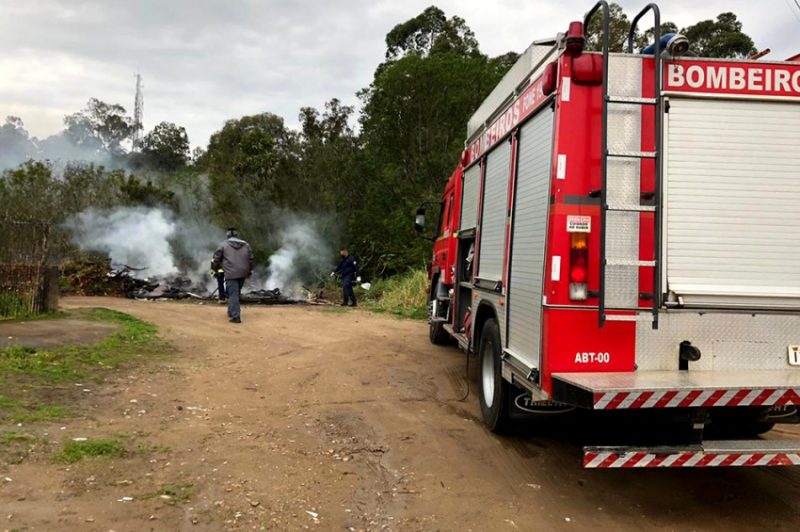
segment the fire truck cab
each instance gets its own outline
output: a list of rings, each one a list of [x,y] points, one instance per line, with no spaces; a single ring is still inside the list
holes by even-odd
[[[478,362],[480,407],[487,427],[500,433],[514,424],[515,411],[556,405],[591,410],[628,410],[681,413],[692,426],[691,438],[679,445],[594,447],[583,449],[586,468],[800,465],[800,442],[754,439],[772,424],[771,413],[792,414],[800,402],[800,239],[796,213],[800,199],[800,63],[707,59],[690,56],[685,38],[676,34],[661,39],[659,7],[650,3],[632,20],[626,53],[608,53],[608,3],[601,1],[554,39],[533,42],[469,120],[465,152],[447,183],[430,270],[430,330],[433,343],[455,342]],[[716,423],[737,423],[751,433],[746,440],[705,441],[702,431]],[[635,54],[632,40],[639,20],[652,17],[656,44]],[[587,52],[585,30],[593,17],[602,17],[602,52]]]

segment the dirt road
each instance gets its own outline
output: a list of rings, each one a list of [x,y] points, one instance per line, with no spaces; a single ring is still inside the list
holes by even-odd
[[[78,298],[65,300],[65,306],[106,306],[152,321],[180,351],[173,360],[124,375],[93,392],[84,417],[48,428],[58,436],[99,438],[124,435],[145,450],[115,459],[97,459],[66,467],[40,458],[14,466],[0,486],[0,529],[39,530],[298,530],[599,530],[796,529],[800,523],[800,471],[780,468],[641,471],[584,471],[580,465],[581,435],[560,435],[559,431],[509,439],[494,436],[482,428],[475,394],[460,402],[464,392],[464,357],[456,348],[437,348],[428,343],[426,324],[355,311],[301,306],[246,308],[241,326],[227,324],[223,307]]]

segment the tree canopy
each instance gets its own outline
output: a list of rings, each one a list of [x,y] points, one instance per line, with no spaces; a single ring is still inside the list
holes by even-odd
[[[743,26],[734,13],[727,12],[719,14],[716,20],[705,20],[679,30],[674,22],[662,22],[660,29],[662,35],[669,33],[681,33],[689,39],[691,52],[701,57],[724,58],[744,58],[756,53],[753,40],[742,31]],[[610,15],[609,28],[609,49],[613,52],[621,52],[626,50],[628,33],[631,21],[620,5],[612,2],[609,6]],[[587,29],[587,48],[596,51],[602,49],[602,16],[598,12],[591,20]],[[639,28],[634,37],[635,47],[641,49],[652,43],[654,32],[652,28]]]
[[[394,60],[412,53],[426,55],[451,52],[463,56],[476,56],[480,55],[478,44],[473,32],[462,18],[455,16],[448,19],[442,10],[434,5],[424,10],[421,14],[395,26],[386,36],[386,59]]]
[[[142,153],[146,158],[146,164],[156,169],[168,172],[175,171],[185,166],[189,160],[190,150],[190,144],[185,128],[177,126],[173,123],[164,121],[158,124],[142,139]]]

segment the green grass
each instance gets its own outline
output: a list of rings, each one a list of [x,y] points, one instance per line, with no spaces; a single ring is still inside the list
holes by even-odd
[[[121,326],[122,330],[95,344],[68,346],[58,348],[41,350],[20,346],[12,346],[0,349],[0,374],[23,376],[42,383],[55,384],[67,381],[91,378],[96,381],[102,380],[102,370],[113,369],[132,358],[143,358],[161,353],[165,350],[165,344],[157,338],[157,328],[153,325],[122,313],[105,309],[90,309],[79,316],[85,319],[114,323]]]
[[[62,419],[69,416],[72,410],[64,406],[33,403],[28,403],[5,396],[0,396],[0,420],[5,418],[14,423],[29,423]]]
[[[14,431],[4,432],[5,433],[0,434],[0,441],[5,443],[24,442],[36,441],[36,436],[28,433],[23,433]]]
[[[4,390],[15,391],[14,395],[0,395],[0,422],[7,421],[31,423],[68,417],[71,413],[70,409],[57,403],[54,399],[70,400],[76,391],[64,384],[83,381],[102,382],[109,372],[135,360],[145,361],[170,353],[169,345],[158,337],[156,326],[120,312],[99,308],[76,312],[72,316],[84,319],[114,323],[120,325],[120,330],[101,341],[87,345],[77,345],[48,349],[36,349],[20,346],[11,346],[0,349],[0,385]]]
[[[370,291],[364,293],[365,308],[378,312],[384,312],[403,317],[422,320],[428,317],[427,299],[428,287],[428,280],[427,273],[423,270],[413,270],[408,273],[385,279],[378,280],[373,283]]]
[[[25,318],[31,315],[29,302],[15,293],[4,292],[0,292],[0,320]]]
[[[76,463],[86,458],[103,456],[108,457],[121,457],[127,452],[119,441],[115,440],[87,440],[85,441],[69,441],[65,443],[63,449],[54,457],[57,461],[70,464]]]

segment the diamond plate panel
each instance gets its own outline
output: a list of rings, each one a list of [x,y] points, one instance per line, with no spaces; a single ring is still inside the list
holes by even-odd
[[[641,151],[641,122],[642,106],[634,104],[619,104],[609,103],[608,108],[608,148],[610,152],[635,151]],[[642,62],[641,57],[626,55],[614,55],[609,57],[608,92],[611,97],[642,97]]]
[[[609,56],[609,66],[608,85],[609,95],[614,96],[641,97],[642,93],[642,56],[623,54],[613,54]]]
[[[641,121],[642,109],[640,105],[620,104],[608,104],[608,131],[607,142],[609,153],[630,152],[636,152],[641,150]]]
[[[690,363],[690,371],[731,370],[738,371],[792,369],[800,373],[800,368],[789,367],[787,351],[789,345],[800,344],[800,316],[794,315],[741,314],[729,313],[700,313],[687,312],[661,312],[659,319],[659,330],[653,330],[649,324],[637,323],[636,348],[636,362],[639,370],[672,370],[678,368],[678,348],[680,341],[689,340],[702,351],[702,356],[699,361]]]
[[[607,265],[605,269],[605,305],[609,308],[633,308],[638,306],[638,267],[613,265]]]
[[[606,215],[606,226],[605,230],[606,244],[606,256],[608,259],[633,260],[638,260],[639,256],[639,222],[640,214],[637,212],[630,212],[608,211]]]
[[[607,172],[607,200],[610,205],[623,208],[632,208],[640,206],[640,161],[633,159],[610,158],[608,161]]]
[[[606,241],[606,260],[635,261],[639,259],[639,212],[620,212],[608,211],[606,217],[605,237]],[[607,307],[616,308],[638,307],[638,266],[610,265],[605,265],[605,303]]]

